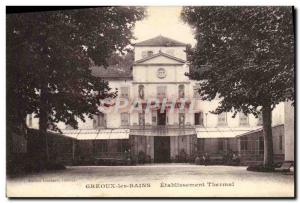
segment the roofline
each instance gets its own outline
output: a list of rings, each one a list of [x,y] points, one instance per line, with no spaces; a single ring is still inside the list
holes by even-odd
[[[190,82],[171,82],[173,81],[165,82],[160,82],[162,81],[156,82],[139,82],[133,81],[132,84],[190,84]]]
[[[160,35],[156,36],[149,39],[138,42],[135,43],[134,46],[148,46],[163,47],[161,46],[166,47],[172,47],[183,46],[187,46],[187,43],[184,43],[171,38]],[[149,41],[155,39],[160,38],[158,37],[165,39],[166,39],[172,42],[173,43],[175,43],[175,45],[169,45],[171,46],[165,45],[153,45],[155,44],[151,45],[151,44],[146,45],[143,43],[149,43]]]
[[[261,128],[254,130],[252,130],[248,132],[244,133],[235,137],[238,137],[236,138],[247,135],[254,133],[260,132],[263,131],[263,126],[261,126]],[[284,124],[278,124],[273,126],[272,125],[272,130],[274,128],[283,126],[284,128]]]
[[[118,80],[128,79],[129,80],[133,80],[133,76],[106,76],[102,77],[99,77],[99,78],[111,80],[111,79]]]
[[[139,63],[137,64],[133,64],[133,66],[181,66],[184,64],[182,63],[183,64],[169,63],[153,63],[149,64],[145,63],[147,64]]]
[[[170,55],[162,52],[161,51],[158,53],[145,58],[139,59],[141,60],[135,61],[134,65],[135,64],[139,64],[145,61],[155,58],[159,56],[164,56],[171,59],[178,61],[182,63],[185,63],[186,61],[176,57]]]
[[[169,45],[146,45],[132,44],[136,47],[186,47],[187,45],[188,44],[178,45],[171,45],[173,46]]]

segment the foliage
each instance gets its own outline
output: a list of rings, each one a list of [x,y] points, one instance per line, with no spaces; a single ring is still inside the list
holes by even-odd
[[[192,79],[201,80],[201,83],[199,92],[204,100],[214,100],[217,96],[221,100],[220,105],[214,112],[217,113],[232,111],[242,111],[247,114],[252,113],[257,116],[261,106],[269,105],[273,108],[280,102],[288,100],[294,100],[294,46],[293,23],[293,12],[292,7],[185,7],[182,12],[182,19],[194,28],[197,45],[188,51],[188,57],[191,67],[191,71],[189,75]]]
[[[233,118],[240,111],[246,114],[252,113],[257,117],[262,112],[264,139],[264,168],[270,168],[273,164],[272,117],[272,110],[279,103],[289,100],[294,101],[294,50],[293,7],[185,7],[182,12],[182,17],[184,21],[191,25],[194,30],[197,43],[195,47],[187,49],[188,55],[188,59],[191,69],[189,76],[193,79],[200,80],[200,87],[199,92],[203,100],[207,100],[220,99],[219,105],[213,113],[219,114],[223,112],[234,111]]]
[[[124,68],[132,67],[132,66],[134,62],[134,55],[132,50],[130,50],[130,51],[123,55],[120,55],[116,53],[113,54],[109,57],[108,62],[109,66],[112,66],[117,65],[121,67],[126,67]]]
[[[98,111],[99,99],[111,96],[107,82],[91,75],[90,66],[95,65],[107,66],[107,58],[116,51],[122,53],[127,49],[133,36],[132,29],[136,21],[141,20],[146,13],[143,7],[100,7],[96,8],[69,10],[63,10],[44,12],[11,14],[7,14],[7,90],[8,106],[7,114],[9,125],[16,125],[23,122],[26,115],[34,112],[40,119],[44,116],[47,123],[46,127],[56,128],[55,123],[60,121],[77,128],[77,117],[84,121],[85,113],[90,117]]]

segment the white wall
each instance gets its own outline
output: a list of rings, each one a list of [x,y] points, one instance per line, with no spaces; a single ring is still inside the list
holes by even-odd
[[[186,124],[194,125],[194,113],[197,112],[202,111],[204,115],[204,127],[218,127],[218,116],[209,112],[213,110],[218,107],[219,100],[207,101],[203,101],[199,99],[193,98],[193,87],[196,83],[192,81],[185,85],[185,94],[192,102],[193,111],[185,114],[186,118],[185,120]],[[170,100],[174,98],[178,98],[178,88],[179,84],[161,84],[144,84],[145,98],[156,98],[157,92],[157,87],[162,85],[167,87],[167,96]],[[132,84],[132,81],[118,80],[108,82],[113,92],[116,88],[120,90],[120,87],[125,86],[130,87],[130,102],[138,98],[138,84]],[[280,103],[272,112],[272,125],[275,125],[284,123],[284,103]],[[115,112],[113,109],[107,116],[107,128],[119,128],[121,125],[121,117],[119,112]],[[234,118],[232,118],[233,113],[228,112],[227,115],[228,126],[233,128],[240,127],[239,122],[239,114]],[[178,112],[173,113],[167,113],[169,125],[175,125],[179,123],[179,119]],[[93,129],[93,120],[86,117],[86,121],[85,123],[79,120],[78,119],[80,129]],[[135,112],[130,115],[130,124],[133,125],[138,124],[138,114],[139,113]],[[258,120],[253,115],[249,115],[249,127],[257,126]],[[152,117],[153,111],[145,114],[145,123],[152,125]],[[38,128],[38,119],[33,117],[32,122],[32,128]],[[67,128],[63,122],[58,123],[59,128],[63,129]],[[286,120],[291,116],[289,115],[285,118]],[[29,121],[29,117],[27,117],[27,125]],[[286,141],[286,143],[290,143],[290,141]],[[287,129],[291,127],[287,127]]]
[[[193,111],[185,114],[186,118],[185,119],[186,124],[194,125],[194,113],[201,111],[204,113],[204,126],[209,127],[217,127],[218,123],[218,116],[210,113],[208,113],[218,107],[219,100],[207,101],[202,101],[193,97],[193,87],[196,85],[197,81],[191,81],[185,74],[190,70],[186,64],[181,64],[178,62],[162,56],[146,61],[141,64],[133,66],[133,80],[110,80],[109,85],[112,91],[118,90],[120,92],[120,87],[129,87],[129,95],[130,97],[129,102],[131,103],[138,98],[138,86],[143,83],[144,87],[145,98],[157,98],[157,86],[166,86],[167,90],[167,98],[170,100],[178,98],[178,88],[180,84],[184,84],[185,88],[185,97],[192,101]],[[181,59],[186,60],[185,46],[180,47],[135,47],[135,60],[142,59],[142,51],[153,51],[155,55],[160,51],[167,53],[171,50],[173,50],[173,56]],[[114,110],[106,115],[107,128],[119,128],[121,125],[121,118],[120,113]],[[273,121],[272,125],[282,124],[284,121],[284,104],[282,103],[275,108],[272,115]],[[179,123],[178,111],[173,113],[168,113],[168,125],[175,125]],[[228,113],[227,118],[229,128],[230,127],[239,127],[239,114],[236,118],[232,118],[232,113]],[[79,128],[84,129],[89,129],[93,128],[93,120],[86,117],[86,123],[79,121]],[[138,113],[135,112],[130,115],[130,125],[138,124]],[[249,126],[257,126],[258,119],[256,119],[253,115],[249,115]],[[161,78],[157,77],[158,68],[164,68],[166,72],[166,78]],[[145,114],[145,124],[152,124],[152,112],[150,112]],[[37,128],[38,126],[38,119],[33,119],[33,123],[32,127]],[[63,129],[66,126],[62,123],[59,123],[59,127]],[[166,64],[164,65],[154,65],[156,64]]]
[[[285,107],[284,110],[285,110],[284,115],[284,121],[285,127],[284,125],[285,143],[285,161],[294,161],[294,134],[294,107],[290,105],[292,104],[290,102],[286,102],[284,106]]]
[[[188,71],[188,67],[185,65],[167,65],[169,66],[163,65],[154,66],[140,65],[135,65],[133,68],[133,78],[134,82],[173,82],[171,83],[178,82],[189,82],[189,81],[188,77],[184,75]],[[157,72],[160,67],[164,69],[166,73],[166,77],[165,78],[161,78],[157,77]]]

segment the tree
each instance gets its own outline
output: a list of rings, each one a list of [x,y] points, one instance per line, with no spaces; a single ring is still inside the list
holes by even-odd
[[[194,30],[197,43],[194,47],[188,50],[188,59],[191,66],[191,70],[189,76],[193,79],[200,80],[200,87],[199,92],[204,100],[212,100],[219,96],[221,100],[218,108],[213,112],[218,114],[224,112],[233,111],[235,116],[237,112],[241,111],[247,114],[253,114],[257,117],[261,112],[263,119],[264,145],[264,166],[270,168],[273,163],[272,124],[272,110],[278,103],[290,100],[294,101],[294,56],[293,11],[293,7],[185,7],[182,11],[181,15],[184,21],[188,23]]]
[[[84,115],[91,117],[98,112],[98,108],[101,99],[112,96],[108,83],[92,75],[90,67],[94,65],[107,66],[107,60],[113,52],[124,52],[133,37],[132,30],[136,22],[144,17],[146,11],[141,7],[101,7],[96,8],[27,13],[7,14],[7,105],[7,115],[8,127],[23,126],[27,114],[35,113],[39,119],[39,130],[46,135],[47,129],[58,130],[56,123],[61,121],[75,128],[78,124],[76,118],[79,118],[84,121]]]

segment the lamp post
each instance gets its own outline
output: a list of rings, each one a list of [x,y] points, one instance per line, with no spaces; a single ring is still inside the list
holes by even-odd
[[[205,121],[206,124],[206,128],[207,126],[207,121],[208,113],[205,113],[206,117],[205,116],[206,122]]]

